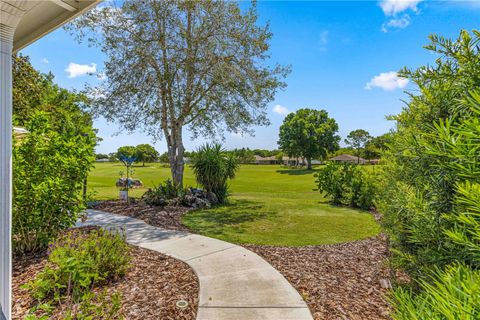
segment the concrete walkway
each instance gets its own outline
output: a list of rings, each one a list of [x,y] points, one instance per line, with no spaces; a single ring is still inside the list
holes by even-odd
[[[99,225],[104,227],[125,228],[128,243],[166,254],[183,261],[190,265],[197,275],[200,285],[198,319],[205,320],[248,320],[252,319],[297,320],[311,320],[312,316],[306,304],[298,293],[280,273],[264,260],[254,253],[240,246],[204,236],[153,227],[137,219],[94,210],[88,210],[88,218],[86,222],[77,225]]]

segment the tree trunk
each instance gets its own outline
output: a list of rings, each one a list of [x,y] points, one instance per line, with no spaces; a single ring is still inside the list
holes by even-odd
[[[87,199],[87,178],[85,178],[83,182],[83,191],[82,189],[83,193],[82,195],[83,201],[85,201],[86,203]]]
[[[182,126],[177,126],[172,132],[169,139],[167,139],[169,159],[170,166],[173,183],[179,187],[183,187],[184,161],[184,150],[182,132]]]
[[[311,161],[312,159],[309,157],[306,158],[307,162],[307,170],[312,170],[312,166]]]

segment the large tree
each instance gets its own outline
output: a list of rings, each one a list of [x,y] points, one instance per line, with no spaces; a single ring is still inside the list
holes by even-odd
[[[148,144],[141,144],[136,146],[136,158],[138,162],[142,162],[143,166],[145,166],[145,162],[151,162],[155,161],[158,157],[159,155],[157,151],[156,151],[154,147]]]
[[[361,162],[360,161],[360,152],[362,148],[364,148],[367,143],[371,138],[370,134],[365,130],[361,129],[360,129],[355,130],[350,132],[345,140],[344,139],[345,143],[356,150],[357,159],[357,163]]]
[[[304,109],[300,109],[295,113],[288,114],[281,125],[278,144],[282,150],[291,157],[304,157],[307,161],[307,169],[311,170],[311,160],[317,158],[324,159],[328,153],[337,150],[340,137],[336,134],[338,131],[338,125],[334,119],[328,117],[328,113],[324,110]]]
[[[237,2],[213,1],[126,1],[119,8],[109,6],[91,11],[73,22],[67,28],[78,37],[100,47],[106,57],[105,70],[105,81],[99,87],[91,88],[91,95],[95,97],[94,110],[109,120],[117,122],[129,131],[143,129],[156,139],[166,138],[172,177],[175,183],[182,184],[184,168],[183,130],[186,126],[193,137],[222,135],[225,130],[236,133],[250,131],[251,126],[270,124],[266,114],[267,104],[272,101],[277,90],[285,86],[282,80],[288,73],[289,68],[273,64],[269,59],[268,51],[271,34],[268,26],[258,26],[256,8],[254,2],[247,10],[241,10]]]

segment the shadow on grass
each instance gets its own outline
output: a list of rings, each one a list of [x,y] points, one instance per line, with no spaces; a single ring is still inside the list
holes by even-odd
[[[276,170],[276,172],[281,174],[296,175],[310,175],[315,173],[319,170],[317,169],[308,170],[306,169],[279,169],[281,170]]]
[[[236,200],[231,203],[214,207],[210,209],[196,211],[189,213],[183,217],[183,223],[193,230],[203,234],[213,234],[217,235],[224,234],[226,230],[238,233],[243,233],[244,231],[242,224],[268,218],[276,214],[275,212],[266,210],[264,204],[247,200]]]

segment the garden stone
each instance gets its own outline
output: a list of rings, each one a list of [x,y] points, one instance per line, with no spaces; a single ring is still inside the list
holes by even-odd
[[[143,184],[141,180],[137,179],[133,179],[129,178],[128,180],[129,182],[129,186],[133,188],[138,187],[143,187]],[[125,178],[119,178],[116,183],[116,186],[119,187],[126,187],[127,185],[127,179]]]

